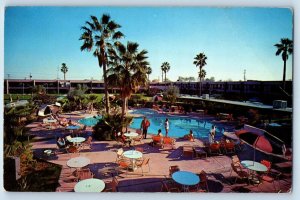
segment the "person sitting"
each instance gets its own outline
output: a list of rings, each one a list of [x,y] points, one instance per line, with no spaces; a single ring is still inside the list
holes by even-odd
[[[216,126],[214,125],[212,125],[212,127],[209,133],[209,141],[210,145],[212,143],[214,143],[216,131]]]
[[[162,137],[163,136],[161,132],[161,129],[159,129],[157,135],[158,136]]]
[[[66,147],[66,143],[64,139],[65,138],[58,137],[57,142],[58,147],[61,148],[65,148]]]
[[[191,129],[190,132],[184,136],[184,139],[186,139],[194,142],[195,140],[194,139],[193,132]]]

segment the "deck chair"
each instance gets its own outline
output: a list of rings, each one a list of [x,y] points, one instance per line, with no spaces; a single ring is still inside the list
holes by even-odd
[[[199,176],[200,180],[199,184],[198,184],[200,188],[208,192],[209,192],[209,190],[207,182],[208,181],[207,174],[203,169],[199,174],[196,174]]]
[[[119,182],[116,177],[113,177],[111,182],[107,183],[105,183],[105,188],[104,192],[118,192],[118,186]]]
[[[143,160],[136,163],[137,168],[139,169],[139,167],[142,171],[142,177],[144,175],[143,166],[149,165],[148,166],[148,172],[150,172],[150,165],[149,164],[150,158],[147,158],[143,159]]]
[[[115,170],[119,176],[119,172],[122,172],[120,171],[125,170],[125,174],[127,177],[127,174],[131,165],[130,161],[126,159],[121,159],[117,161],[117,165],[118,165],[115,169]]]
[[[193,157],[194,152],[193,147],[189,144],[184,144],[182,147],[182,152],[183,150],[182,155],[185,156],[189,156]]]
[[[163,148],[167,146],[171,146],[172,149],[174,149],[175,145],[175,139],[174,139],[170,137],[163,137],[162,145],[162,149]]]
[[[169,169],[169,176],[172,177],[172,174],[177,171],[180,171],[180,169],[178,165],[173,165],[175,166],[170,166]]]
[[[152,145],[154,146],[155,145],[162,146],[162,137],[160,136],[152,136]]]
[[[124,151],[123,148],[121,148],[117,150],[116,155],[117,155],[116,162],[117,162],[122,159],[124,158],[123,155]]]

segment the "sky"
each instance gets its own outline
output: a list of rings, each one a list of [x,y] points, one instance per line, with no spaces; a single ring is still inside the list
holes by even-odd
[[[79,39],[82,32],[81,28],[92,14],[101,19],[102,14],[109,14],[114,21],[122,26],[119,30],[126,36],[120,41],[124,43],[128,41],[137,42],[140,50],[144,49],[148,51],[148,60],[152,69],[150,80],[161,79],[161,64],[169,61],[171,68],[167,75],[170,80],[175,81],[180,77],[197,77],[199,69],[193,63],[195,55],[203,52],[207,57],[207,65],[203,67],[206,71],[206,78],[213,77],[217,80],[231,80],[236,81],[243,80],[246,69],[246,80],[282,80],[283,68],[283,62],[281,56],[275,56],[276,48],[274,44],[279,43],[281,38],[288,38],[293,39],[293,11],[287,8],[245,8],[173,7],[169,7],[7,7],[5,11],[4,50],[4,78],[29,78],[30,72],[33,79],[63,79],[63,74],[60,70],[62,63],[66,63],[69,69],[66,75],[66,79],[92,79],[97,80],[102,79],[102,69],[99,68],[97,60],[90,52],[81,52],[79,47],[83,44]],[[286,80],[292,79],[292,55],[287,62]]]

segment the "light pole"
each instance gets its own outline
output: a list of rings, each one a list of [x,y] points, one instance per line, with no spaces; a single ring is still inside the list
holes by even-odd
[[[48,87],[48,83],[44,84],[46,85],[46,93],[47,95]]]

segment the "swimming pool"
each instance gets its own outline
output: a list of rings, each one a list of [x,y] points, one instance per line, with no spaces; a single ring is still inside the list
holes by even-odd
[[[165,136],[164,122],[166,118],[168,118],[170,127],[169,131],[168,136],[176,138],[182,137],[186,134],[188,134],[189,130],[192,130],[195,138],[203,139],[208,141],[208,135],[212,125],[216,125],[216,140],[222,137],[224,131],[232,131],[234,128],[230,126],[227,126],[223,124],[214,124],[211,120],[205,119],[201,119],[196,117],[184,116],[172,116],[165,114],[161,114],[151,109],[139,109],[129,112],[135,114],[141,114],[147,117],[151,124],[148,129],[148,133],[156,134],[159,128]],[[135,117],[130,127],[136,129],[140,129],[140,125],[143,117]]]
[[[80,123],[87,126],[95,126],[102,117],[100,116],[93,116],[95,117],[91,117],[83,118],[77,121]]]

